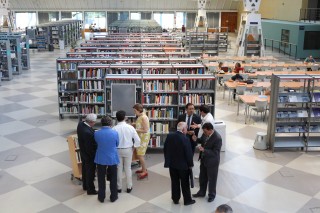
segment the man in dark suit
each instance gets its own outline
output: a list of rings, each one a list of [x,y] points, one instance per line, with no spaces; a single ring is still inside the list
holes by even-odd
[[[202,127],[204,135],[199,139],[195,136],[193,136],[193,140],[202,145],[199,148],[200,153],[199,157],[200,163],[200,172],[199,181],[200,187],[199,191],[195,194],[193,194],[193,197],[205,197],[207,189],[208,184],[208,202],[212,202],[215,198],[216,194],[216,186],[219,166],[220,160],[220,152],[222,144],[222,139],[219,133],[215,131],[211,123],[205,123]]]
[[[94,126],[97,118],[97,115],[93,114],[88,114],[86,117],[85,121],[82,121],[78,123],[77,130],[78,140],[79,144],[82,164],[82,180],[83,190],[86,190],[88,195],[94,195],[98,193],[95,189],[94,180],[96,165],[94,162],[95,155],[97,147],[97,145],[94,138],[94,131],[92,127]]]
[[[184,200],[184,205],[190,205],[195,203],[195,200],[192,200],[191,196],[189,180],[190,168],[193,167],[193,155],[191,149],[189,140],[186,136],[187,130],[187,125],[184,121],[177,124],[177,131],[168,135],[165,141],[164,146],[164,156],[165,160],[164,165],[165,168],[169,168],[171,183],[172,199],[175,204],[178,204],[181,195],[180,188],[180,184],[181,186],[182,192]]]
[[[191,126],[194,124],[201,124],[201,118],[199,115],[195,114],[194,115],[195,108],[193,104],[192,103],[188,103],[186,106],[186,113],[183,114],[178,117],[178,123],[181,122],[186,122],[187,126],[187,135],[190,140],[192,151],[194,153],[196,145],[197,145],[192,139],[192,135],[198,135],[199,129],[193,129]]]

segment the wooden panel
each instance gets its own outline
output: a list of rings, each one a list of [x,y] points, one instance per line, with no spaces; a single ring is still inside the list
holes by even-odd
[[[237,18],[238,14],[235,12],[222,12],[221,15],[221,27],[228,27],[230,33],[231,32],[235,32],[235,31],[237,28]]]

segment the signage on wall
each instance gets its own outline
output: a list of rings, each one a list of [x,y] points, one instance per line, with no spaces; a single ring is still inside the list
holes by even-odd
[[[305,30],[305,26],[299,26],[299,30]]]

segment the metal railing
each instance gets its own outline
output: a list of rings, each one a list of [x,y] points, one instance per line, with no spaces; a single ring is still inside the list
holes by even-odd
[[[283,53],[284,55],[288,55],[289,57],[293,56],[296,60],[297,56],[297,45],[292,43],[286,42],[281,41],[272,39],[264,38],[264,46],[266,50],[266,47],[271,47],[272,52],[273,51],[275,50],[280,52],[278,53]]]
[[[306,21],[313,22],[320,21],[320,8],[307,8],[305,9],[300,9],[300,21]]]

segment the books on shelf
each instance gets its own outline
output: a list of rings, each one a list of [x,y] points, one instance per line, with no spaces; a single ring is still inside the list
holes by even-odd
[[[191,68],[193,69],[187,68],[179,68],[181,69],[176,69],[176,73],[185,74],[205,74],[204,71],[204,69],[202,68]]]
[[[61,83],[60,86],[60,91],[76,91],[77,89],[77,83],[69,82],[64,82],[66,83]]]
[[[145,94],[142,99],[144,104],[149,104],[162,105],[171,105],[175,103],[173,101],[175,100],[173,96],[174,95],[164,94]]]
[[[68,102],[78,103],[78,98],[77,94],[67,94],[69,95],[60,96],[60,103],[70,103]]]
[[[192,103],[196,105],[207,104],[212,104],[213,102],[212,96],[208,95],[198,94],[188,94],[184,95],[180,95],[179,100],[179,105],[184,105],[188,103]]]
[[[145,81],[143,85],[144,85],[144,90],[145,92],[158,91],[175,91],[176,87],[175,86],[175,82],[167,80],[155,80],[151,81]]]
[[[150,133],[153,134],[158,134],[156,133],[160,134],[162,133],[166,134],[169,133],[169,124],[159,123],[160,122],[154,123],[155,122],[150,122]]]
[[[104,94],[102,93],[80,93],[80,102],[91,103],[103,103],[104,101]]]
[[[156,137],[151,137],[149,141],[149,145],[147,145],[151,148],[157,148],[161,147],[161,137],[159,136],[154,136]]]
[[[106,73],[105,69],[95,69],[91,68],[89,69],[79,70],[78,73],[78,78],[81,79],[93,78],[94,79],[101,79],[105,77],[105,73]]]
[[[205,79],[193,79],[189,80],[180,80],[179,89],[183,91],[194,90],[199,90],[210,89],[212,88],[212,84],[211,81],[213,80]]]
[[[172,108],[151,108],[146,110],[146,114],[149,118],[154,119],[174,119],[174,109]]]
[[[100,115],[104,115],[105,113],[105,107],[96,105],[85,105],[81,107],[81,114],[88,114],[92,113]]]
[[[103,81],[98,81],[82,80],[84,81],[79,81],[79,90],[102,90],[104,89],[104,85]]]
[[[77,75],[75,71],[67,71],[65,72],[60,72],[60,78],[61,80],[65,79],[70,80],[77,80]]]
[[[58,63],[58,70],[76,70],[76,63],[70,62],[62,62]]]
[[[78,112],[78,107],[76,106],[66,105],[68,106],[64,106],[60,107],[60,113],[66,113],[77,114]]]

